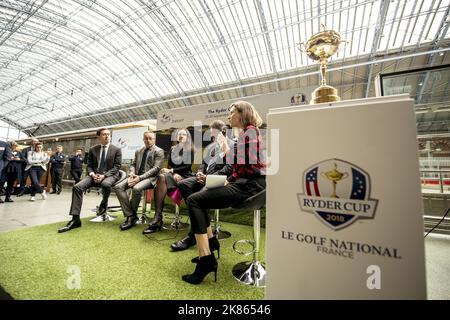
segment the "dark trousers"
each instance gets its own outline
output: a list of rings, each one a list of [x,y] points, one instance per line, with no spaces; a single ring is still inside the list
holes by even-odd
[[[54,192],[63,190],[62,189],[62,179],[64,171],[64,168],[56,168],[56,167],[51,169],[52,181],[52,188]]]
[[[191,224],[191,231],[195,234],[206,234],[206,229],[210,224],[208,209],[219,209],[232,207],[241,203],[250,197],[265,189],[265,180],[258,183],[253,180],[245,183],[229,183],[227,186],[210,189],[204,189],[189,196],[187,202]]]
[[[11,196],[13,189],[14,182],[15,182],[18,176],[18,173],[16,172],[7,172],[6,175],[7,186],[5,194],[6,194],[6,198],[8,198]]]
[[[26,184],[27,178],[28,178],[30,173],[30,169],[28,170],[24,170],[23,168],[22,180],[21,178],[20,185],[20,190],[21,192],[25,191]]]
[[[82,169],[81,168],[79,169],[71,169],[71,175],[75,182],[76,185],[79,181],[80,183],[82,173]]]
[[[40,184],[40,180],[45,171],[44,171],[42,167],[38,166],[33,166],[28,170],[31,178],[32,184],[30,190],[30,194],[33,198],[34,197],[36,193],[42,193],[43,189]]]
[[[83,195],[84,191],[91,187],[102,187],[102,193],[103,197],[99,207],[99,209],[106,209],[108,204],[108,200],[110,195],[112,186],[118,179],[115,177],[107,177],[99,184],[95,183],[93,179],[89,176],[87,176],[73,187],[72,192],[72,201],[69,215],[80,215],[83,199]]]
[[[190,177],[180,181],[178,184],[178,187],[185,202],[186,203],[187,203],[187,199],[194,193],[200,191],[204,186],[205,185],[198,182],[196,177]],[[190,230],[188,235],[192,236],[195,234]],[[208,221],[207,228],[210,224],[209,223],[209,218]]]

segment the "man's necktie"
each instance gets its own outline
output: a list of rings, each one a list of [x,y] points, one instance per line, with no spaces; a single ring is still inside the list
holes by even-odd
[[[145,164],[147,159],[147,155],[149,150],[150,149],[146,148],[143,154],[140,165],[138,173],[138,175],[142,175],[145,171]]]
[[[105,172],[106,162],[105,164],[106,150],[106,146],[102,146],[100,162],[98,172],[99,170],[99,174],[103,174]]]

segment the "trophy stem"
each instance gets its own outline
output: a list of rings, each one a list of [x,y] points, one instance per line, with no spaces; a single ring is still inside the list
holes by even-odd
[[[322,86],[325,86],[326,84],[326,67],[327,61],[328,60],[324,59],[320,61],[320,70],[321,74]]]
[[[331,198],[338,198],[337,194],[336,193],[336,186],[337,182],[336,181],[332,181],[333,187],[333,195],[332,193]]]

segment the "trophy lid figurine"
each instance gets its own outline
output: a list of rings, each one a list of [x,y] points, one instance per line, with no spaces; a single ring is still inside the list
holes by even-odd
[[[327,102],[337,102],[341,100],[337,93],[337,89],[331,86],[326,84],[326,66],[328,62],[328,58],[332,56],[339,48],[339,44],[341,43],[341,35],[337,32],[333,30],[325,30],[325,28],[322,24],[324,30],[315,34],[304,44],[308,57],[319,62],[322,82],[321,86],[320,86],[314,90],[310,104],[315,104]]]

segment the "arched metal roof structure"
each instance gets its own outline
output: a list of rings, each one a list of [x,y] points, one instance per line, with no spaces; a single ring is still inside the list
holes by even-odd
[[[313,34],[319,31],[322,24],[341,33],[348,43],[331,61],[330,68],[342,68],[329,76],[331,84],[350,91],[350,98],[369,96],[373,89],[373,76],[383,70],[396,71],[418,66],[427,66],[448,62],[450,14],[450,0],[304,0],[38,0],[0,0],[0,119],[30,134],[50,134],[109,124],[154,118],[158,110],[293,88],[303,82],[317,83],[317,74],[301,76],[318,70],[316,64],[297,48],[297,44],[305,41]]]

